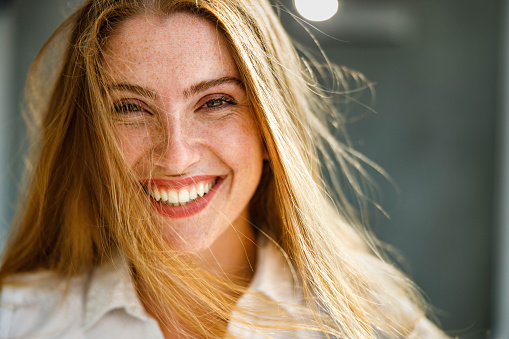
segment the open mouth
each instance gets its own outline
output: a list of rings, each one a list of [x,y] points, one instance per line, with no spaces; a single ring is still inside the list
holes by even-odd
[[[196,214],[205,209],[215,194],[218,190],[218,188],[225,179],[224,177],[203,176],[176,180],[153,179],[142,184],[146,193],[150,198],[155,209],[164,216],[174,218],[183,218]]]
[[[199,182],[194,185],[179,189],[174,189],[170,188],[153,186],[154,187],[145,187],[146,193],[154,200],[169,206],[184,206],[207,195],[216,185],[218,181],[217,177],[211,182]]]

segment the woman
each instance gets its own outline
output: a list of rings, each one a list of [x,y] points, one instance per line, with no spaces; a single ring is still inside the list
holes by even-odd
[[[301,60],[268,3],[258,0],[89,0],[59,27],[43,48],[29,73],[27,109],[40,128],[36,164],[33,168],[18,222],[6,250],[0,271],[1,286],[0,337],[159,338],[204,337],[289,338],[331,337],[350,338],[435,338],[446,337],[426,319],[418,293],[403,275],[382,259],[374,239],[359,227],[352,207],[340,189],[337,204],[332,203],[320,175],[319,157],[329,165],[335,156],[343,172],[332,181],[358,192],[355,168],[362,172],[354,152],[331,136],[324,119],[339,118],[313,76],[308,64]],[[362,81],[358,75],[342,72],[343,81]],[[59,67],[50,67],[50,60],[59,60]]]

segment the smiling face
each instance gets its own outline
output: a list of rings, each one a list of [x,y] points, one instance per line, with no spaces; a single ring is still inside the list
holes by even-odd
[[[127,20],[108,39],[105,51],[104,66],[110,77],[108,86],[114,105],[113,111],[115,131],[125,161],[145,188],[146,194],[158,216],[163,237],[175,248],[198,253],[211,247],[223,248],[234,245],[230,242],[251,238],[253,234],[248,221],[248,204],[256,189],[261,176],[263,163],[263,148],[256,122],[235,64],[224,39],[216,27],[207,20],[188,13],[176,13],[168,16],[140,15]]]

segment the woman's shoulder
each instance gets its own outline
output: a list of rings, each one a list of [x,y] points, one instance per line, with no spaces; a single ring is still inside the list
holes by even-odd
[[[48,272],[33,273],[13,276],[5,283],[0,292],[0,338],[25,337],[29,333],[33,335],[41,335],[46,338],[56,338],[64,334],[72,334],[73,328],[78,324],[83,312],[85,286],[88,280],[85,275],[68,279],[62,278]]]
[[[407,339],[449,339],[450,337],[448,336],[433,323],[427,318],[423,316],[417,322],[413,330]]]
[[[21,306],[31,305],[34,302],[38,302],[42,299],[54,298],[55,299],[63,298],[67,294],[71,295],[83,290],[87,282],[88,275],[83,275],[72,277],[68,279],[47,271],[41,271],[39,272],[18,274],[7,278],[1,287],[0,294],[2,305],[7,303],[12,305]]]
[[[125,258],[118,256],[93,268],[88,272],[72,278],[62,277],[46,272],[36,273],[14,276],[5,283],[0,292],[0,338],[75,338],[73,339],[118,337],[125,338],[163,338],[157,323],[146,314],[135,290]]]
[[[309,315],[302,306],[310,306],[322,312],[324,311],[316,304],[316,300],[307,300],[303,292],[301,280],[304,279],[292,265],[290,260],[283,250],[273,242],[268,241],[264,242],[258,242],[262,244],[258,252],[256,273],[249,288],[262,294],[270,301],[269,305],[276,306],[278,310],[277,314],[287,319],[295,318],[303,322],[301,327],[305,328],[306,323],[309,319]],[[423,312],[417,309],[406,300],[401,300],[407,313],[411,312],[414,316],[415,326],[404,338],[411,339],[446,339],[450,338],[437,327],[433,322],[429,320]],[[293,331],[282,338],[323,338],[320,334],[302,329],[298,331]],[[249,302],[249,306],[261,310],[260,300],[256,299],[252,300],[249,294],[241,298],[240,303]],[[380,333],[376,333],[375,338],[389,339],[393,337],[387,337]],[[314,327],[311,320],[310,327]],[[230,325],[230,330],[235,329]],[[271,311],[267,308],[267,312]]]

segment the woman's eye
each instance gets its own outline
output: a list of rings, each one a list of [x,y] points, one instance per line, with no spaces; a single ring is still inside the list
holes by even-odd
[[[202,105],[202,108],[219,108],[225,106],[231,105],[235,105],[237,104],[232,98],[226,97],[223,97],[219,98],[214,98],[207,101]]]
[[[114,111],[117,113],[122,113],[139,112],[143,112],[145,111],[140,105],[132,103],[119,103],[121,104],[116,104],[114,107]]]
[[[223,104],[224,101],[220,99],[213,99],[208,101],[204,104],[208,107],[217,107]]]

